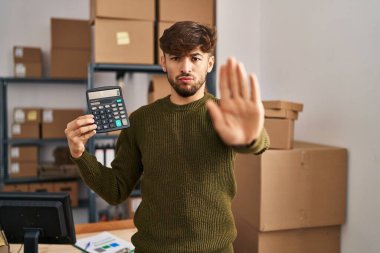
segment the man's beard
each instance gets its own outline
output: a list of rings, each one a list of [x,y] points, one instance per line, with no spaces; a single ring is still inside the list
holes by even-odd
[[[183,97],[189,97],[194,95],[202,86],[205,82],[205,77],[207,73],[206,71],[206,74],[200,77],[199,81],[191,84],[187,84],[181,83],[180,78],[183,77],[192,77],[194,82],[195,81],[195,77],[190,74],[183,74],[176,77],[175,80],[171,79],[167,72],[167,77],[170,84],[177,94]],[[186,86],[185,88],[182,86]]]

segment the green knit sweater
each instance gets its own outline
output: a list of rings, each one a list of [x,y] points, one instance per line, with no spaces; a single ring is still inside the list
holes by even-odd
[[[235,194],[236,188],[233,168],[235,151],[240,152],[259,154],[268,149],[269,141],[265,129],[257,140],[249,147],[233,148],[224,144],[214,129],[209,115],[204,103],[209,99],[218,100],[208,93],[201,99],[186,105],[176,105],[171,102],[169,96],[137,110],[130,117],[131,127],[122,131],[117,142],[115,158],[111,165],[112,169],[106,168],[96,161],[95,157],[87,152],[75,161],[79,167],[82,178],[95,192],[111,204],[118,204],[126,199],[141,176],[141,191],[142,201],[135,214],[134,221],[138,231],[132,238],[137,253],[180,253],[184,252],[209,253],[233,252],[232,243],[237,235],[231,208],[231,201]]]

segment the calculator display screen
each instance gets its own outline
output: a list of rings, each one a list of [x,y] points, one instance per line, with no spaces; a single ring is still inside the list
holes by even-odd
[[[118,89],[108,89],[110,90],[105,90],[90,92],[89,91],[88,96],[90,100],[102,98],[112,97],[116,96],[120,96],[120,90]]]

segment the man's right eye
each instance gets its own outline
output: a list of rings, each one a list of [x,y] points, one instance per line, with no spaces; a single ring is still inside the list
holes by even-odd
[[[169,58],[173,61],[178,61],[179,59],[179,57],[175,56],[173,56]]]

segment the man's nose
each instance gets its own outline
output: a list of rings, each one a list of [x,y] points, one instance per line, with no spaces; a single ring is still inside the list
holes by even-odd
[[[184,73],[190,73],[192,70],[192,64],[191,60],[186,57],[185,56],[181,62],[181,72]]]

